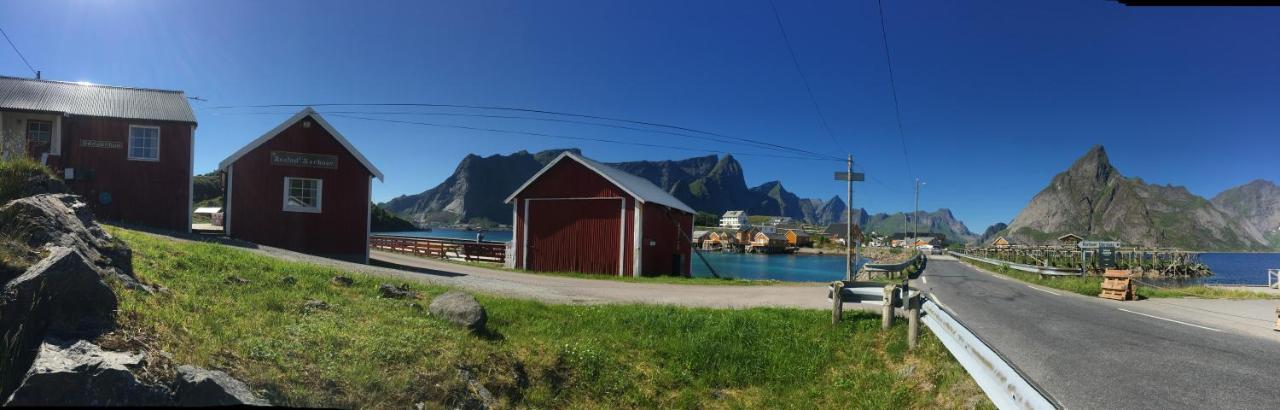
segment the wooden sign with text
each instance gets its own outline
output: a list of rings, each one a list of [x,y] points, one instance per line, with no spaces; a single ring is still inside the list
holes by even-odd
[[[333,155],[301,153],[282,151],[270,151],[272,165],[333,169],[338,168],[338,157]]]

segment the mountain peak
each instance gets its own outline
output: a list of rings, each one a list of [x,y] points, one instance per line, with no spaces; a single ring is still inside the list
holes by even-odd
[[[1075,161],[1071,167],[1067,170],[1067,174],[1076,177],[1091,179],[1102,182],[1108,179],[1115,171],[1109,160],[1107,153],[1102,145],[1095,145],[1081,157]]]

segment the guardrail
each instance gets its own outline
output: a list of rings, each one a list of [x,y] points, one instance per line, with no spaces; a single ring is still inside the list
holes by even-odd
[[[385,235],[370,235],[369,242],[371,248],[412,254],[445,259],[460,259],[468,261],[476,261],[501,263],[505,262],[506,244],[502,242],[479,242],[460,240],[433,238],[425,238]]]
[[[922,253],[917,252],[916,255],[903,262],[889,264],[885,263],[869,263],[864,265],[864,269],[869,271],[888,272],[893,272],[902,271],[912,264],[920,261],[923,257]]]
[[[1056,409],[1062,407],[1052,397],[1031,382],[1002,356],[955,318],[943,307],[927,299],[922,306],[924,313],[923,322],[961,364],[997,407],[1001,409]]]
[[[1021,264],[970,255],[952,251],[948,252],[953,256],[963,258],[1000,266],[1004,266],[1016,270],[1048,276],[1083,276],[1083,270],[1072,268],[1059,268],[1038,266]]]

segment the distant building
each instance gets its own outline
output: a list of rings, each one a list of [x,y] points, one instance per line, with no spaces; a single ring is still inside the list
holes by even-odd
[[[991,246],[995,248],[1007,248],[1011,247],[1014,243],[1002,236],[997,238],[991,242]]]
[[[368,261],[372,178],[383,179],[382,173],[318,113],[308,107],[235,152],[218,165],[226,180],[225,232],[229,237],[305,253],[358,261]]]
[[[1068,233],[1057,238],[1059,245],[1065,247],[1069,247],[1073,248],[1078,246],[1079,243],[1083,241],[1083,238],[1077,235],[1070,233]]]
[[[514,267],[534,271],[564,271],[624,276],[689,275],[691,267],[691,242],[694,210],[647,180],[570,152],[564,152],[512,193],[505,202],[512,205],[515,229],[513,233]]]
[[[177,231],[188,232],[191,226],[192,205],[193,136],[198,123],[183,91],[160,90],[9,77],[0,76],[0,158],[26,157],[45,165],[62,177],[71,191],[81,196],[96,217]]]
[[[829,224],[822,234],[835,242],[844,243],[847,232],[847,224]],[[864,237],[860,228],[856,223],[852,227],[852,234],[855,242],[859,242],[864,240]]]
[[[712,232],[704,230],[695,230],[692,234],[691,238],[693,242],[693,246],[698,247],[702,247],[703,244],[708,238]]]
[[[788,246],[788,241],[786,236],[782,234],[774,233],[757,232],[750,243],[752,252],[770,253],[783,252]]]
[[[810,234],[800,229],[787,229],[783,234],[787,240],[789,246],[794,247],[805,247],[812,246],[813,242],[812,238]]]
[[[728,211],[723,214],[720,221],[720,227],[730,229],[740,229],[741,227],[748,226],[748,216],[746,211],[738,210],[731,210],[733,211]]]

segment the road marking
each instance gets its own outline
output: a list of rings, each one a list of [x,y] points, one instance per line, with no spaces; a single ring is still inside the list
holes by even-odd
[[[1059,296],[1061,296],[1061,294],[1060,293],[1036,287],[1029,285],[1025,285],[1029,288],[1043,292]]]
[[[927,284],[927,277],[921,276],[921,279],[923,283]]]
[[[1217,332],[1223,332],[1222,330],[1176,320],[1152,315],[1133,311],[1126,309],[1122,308],[1118,308],[1119,310],[1135,314],[1152,318],[1162,320],[1194,327]]]

